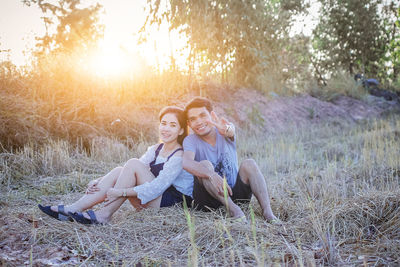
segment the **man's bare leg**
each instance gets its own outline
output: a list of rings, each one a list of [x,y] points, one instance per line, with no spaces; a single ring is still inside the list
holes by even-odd
[[[241,164],[239,170],[239,175],[241,179],[245,184],[250,185],[252,192],[257,199],[262,209],[264,218],[268,221],[277,220],[279,219],[273,214],[270,203],[270,199],[266,182],[264,177],[256,163],[253,159],[245,159]]]
[[[209,194],[220,202],[225,206],[226,204],[230,216],[235,219],[240,218],[245,216],[243,212],[239,206],[235,204],[229,196],[227,198],[227,204],[224,197],[225,196],[221,196],[216,189],[209,180],[210,179],[206,179],[196,178],[198,179],[200,184],[202,184]],[[214,171],[213,165],[208,161],[206,160],[199,162],[208,168],[209,169]]]

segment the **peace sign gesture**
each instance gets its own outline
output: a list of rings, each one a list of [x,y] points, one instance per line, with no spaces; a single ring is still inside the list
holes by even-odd
[[[223,117],[219,118],[213,110],[211,113],[212,120],[210,120],[207,122],[215,126],[221,135],[227,136],[227,134],[230,134],[233,135],[228,137],[232,137],[234,135],[228,130],[232,129],[233,125],[226,119]]]

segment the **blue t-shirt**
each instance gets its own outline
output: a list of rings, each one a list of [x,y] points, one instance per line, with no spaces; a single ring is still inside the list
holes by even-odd
[[[199,162],[203,160],[208,160],[213,164],[215,172],[216,172],[222,177],[226,177],[228,185],[232,187],[235,185],[237,177],[238,171],[238,165],[236,147],[236,143],[234,139],[233,142],[230,138],[226,138],[220,134],[214,126],[214,130],[216,131],[216,142],[215,146],[210,145],[195,134],[191,134],[187,136],[184,140],[183,145],[184,151],[191,151],[195,153],[195,161]]]

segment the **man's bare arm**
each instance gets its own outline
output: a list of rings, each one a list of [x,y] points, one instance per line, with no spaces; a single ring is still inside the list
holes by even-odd
[[[215,174],[215,172],[209,169],[201,163],[194,160],[195,156],[195,153],[191,151],[184,151],[182,165],[183,169],[184,169],[193,175],[199,178],[208,178],[213,175]]]
[[[205,179],[209,179],[218,192],[218,194],[223,195],[224,189],[225,185],[229,195],[232,196],[232,190],[223,178],[218,174],[215,171],[211,170],[201,163],[194,160],[195,153],[191,151],[184,151],[183,160],[182,165],[184,169],[193,175],[199,178]]]

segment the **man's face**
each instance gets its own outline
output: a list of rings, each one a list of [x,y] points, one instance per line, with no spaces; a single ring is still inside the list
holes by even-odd
[[[188,124],[194,132],[196,134],[200,136],[204,136],[209,134],[213,128],[209,121],[211,121],[211,116],[210,112],[205,108],[207,107],[202,107],[198,108],[190,108],[188,111],[187,116],[188,120]]]

